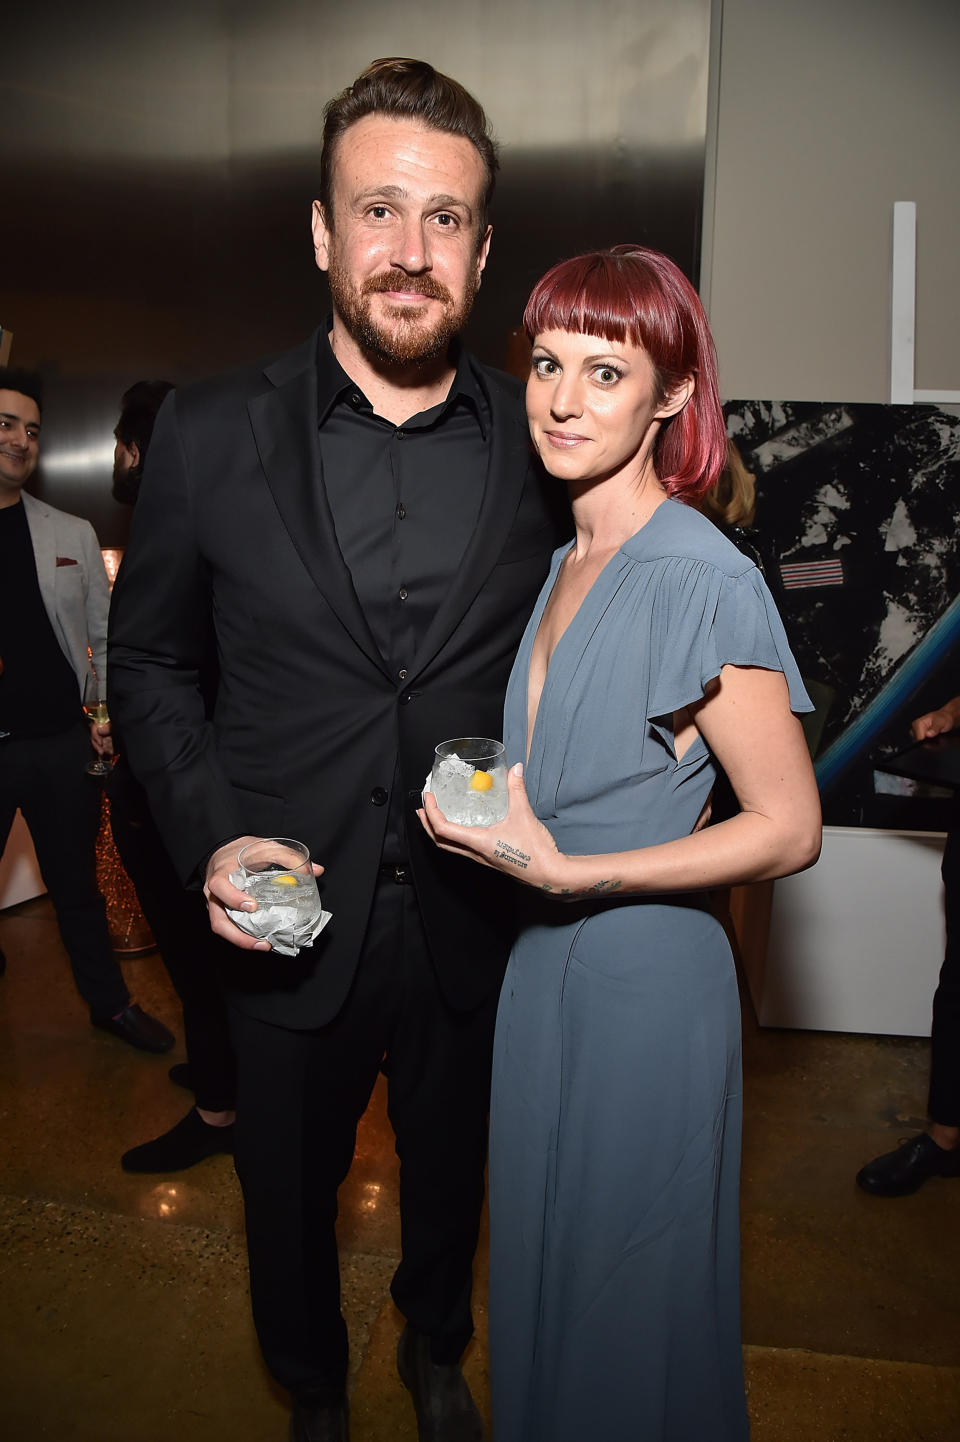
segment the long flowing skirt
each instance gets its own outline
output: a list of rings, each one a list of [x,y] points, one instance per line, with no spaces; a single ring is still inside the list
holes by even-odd
[[[494,1442],[626,1442],[745,1442],[748,1436],[740,1343],[738,1202],[741,1113],[740,1011],[734,970],[726,938],[715,919],[696,905],[639,902],[601,908],[566,922],[558,905],[556,923],[526,927],[513,953],[501,996],[494,1064],[490,1165],[491,1265],[490,1320]]]

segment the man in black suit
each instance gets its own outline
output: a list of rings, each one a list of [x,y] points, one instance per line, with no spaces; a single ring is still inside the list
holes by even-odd
[[[869,1162],[856,1175],[858,1186],[872,1195],[898,1197],[914,1193],[933,1176],[960,1178],[960,792],[954,792],[941,871],[943,880],[946,939],[945,954],[933,999],[928,1104],[929,1128]],[[960,731],[960,694],[912,721],[911,729],[914,741],[926,741]]]
[[[113,609],[111,703],[160,828],[183,876],[204,879],[213,929],[234,946],[227,975],[239,1073],[236,1157],[245,1198],[254,1316],[268,1366],[294,1396],[294,1442],[347,1438],[347,1334],[339,1308],[335,1194],[351,1163],[357,1124],[382,1068],[401,1162],[402,1257],[391,1291],[407,1321],[397,1361],[417,1411],[421,1439],[450,1442],[481,1438],[480,1421],[458,1365],[472,1331],[469,1289],[481,1207],[491,1043],[497,997],[512,932],[511,890],[494,871],[481,871],[430,846],[414,815],[436,742],[458,735],[500,735],[503,691],[519,637],[564,526],[529,448],[516,383],[480,365],[457,346],[487,259],[496,153],[482,109],[458,84],[417,60],[376,61],[327,110],[313,230],[317,263],[330,277],[333,325],[267,366],[177,390],[161,411]],[[320,888],[333,919],[314,946],[287,960],[233,926],[224,910],[247,901],[228,881],[245,840],[273,834],[303,839],[324,869]],[[210,627],[215,634],[221,678],[213,718],[207,723],[197,678]]]

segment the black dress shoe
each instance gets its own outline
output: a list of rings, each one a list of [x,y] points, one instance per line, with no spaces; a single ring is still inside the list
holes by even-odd
[[[347,1399],[343,1399],[337,1402],[313,1405],[302,1403],[295,1403],[289,1430],[289,1442],[349,1442],[349,1411]]]
[[[166,1173],[184,1170],[215,1154],[232,1154],[234,1150],[234,1125],[217,1126],[207,1123],[193,1107],[190,1112],[170,1130],[153,1140],[128,1150],[121,1158],[121,1166],[126,1172],[143,1173]]]
[[[398,1347],[398,1368],[401,1379],[411,1394],[417,1418],[419,1442],[483,1442],[482,1422],[459,1364],[439,1364],[432,1361],[430,1338],[416,1330],[408,1323],[401,1336]]]
[[[856,1178],[857,1184],[864,1190],[874,1195],[885,1196],[902,1196],[915,1192],[932,1176],[960,1177],[960,1147],[951,1151],[939,1147],[927,1133],[922,1133],[905,1141],[893,1151],[880,1156],[861,1169]]]
[[[137,1003],[131,1003],[115,1016],[91,1016],[91,1022],[95,1027],[111,1033],[139,1049],[154,1053],[164,1053],[175,1045],[175,1037],[160,1021],[143,1011]]]
[[[194,1088],[189,1063],[185,1062],[175,1064],[169,1068],[168,1075],[171,1082],[192,1092]]]

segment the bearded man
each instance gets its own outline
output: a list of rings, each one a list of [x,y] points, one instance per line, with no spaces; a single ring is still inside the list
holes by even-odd
[[[421,1440],[476,1442],[482,1426],[458,1365],[471,1334],[471,1270],[481,1208],[491,1044],[496,1003],[512,932],[511,894],[494,871],[481,872],[429,845],[414,815],[437,742],[460,735],[500,735],[505,682],[524,624],[565,527],[529,448],[515,381],[482,366],[457,345],[488,258],[496,152],[482,108],[461,86],[420,60],[378,60],[327,107],[313,234],[318,267],[329,273],[333,320],[303,345],[267,365],[177,390],[160,411],[112,614],[111,705],[157,822],[184,879],[204,884],[213,930],[231,946],[224,970],[239,1068],[235,1157],[245,1199],[254,1316],[266,1362],[295,1400],[290,1435],[297,1442],[347,1438],[347,1335],[339,1304],[335,1195],[351,1164],[357,1124],[382,1069],[401,1163],[402,1258],[391,1291],[407,1321],[397,1360],[417,1411]],[[225,911],[249,900],[228,881],[244,843],[262,836],[297,837],[324,868],[320,891],[334,918],[312,947],[288,960],[234,926]],[[197,682],[211,631],[218,651],[219,693],[209,722]]]

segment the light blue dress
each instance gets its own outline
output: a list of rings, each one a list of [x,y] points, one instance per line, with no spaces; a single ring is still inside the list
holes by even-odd
[[[726,937],[700,895],[631,897],[590,904],[552,902],[528,891],[526,920],[511,958],[501,996],[494,1061],[490,1167],[491,1253],[490,1323],[494,1442],[744,1442],[748,1435],[740,1344],[738,1199],[741,1113],[740,1018],[735,973]],[[758,570],[701,515],[669,499],[605,567],[553,652],[525,766],[528,798],[563,852],[602,853],[648,846],[690,834],[711,789],[716,765],[699,736],[678,764],[672,749],[672,713],[697,700],[725,663],[779,670],[786,675],[794,711],[810,709],[778,615]],[[532,645],[564,552],[558,551],[519,650],[506,698],[505,738],[510,763],[527,752],[527,683]]]

